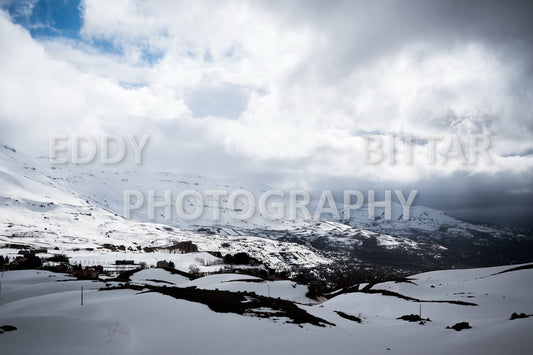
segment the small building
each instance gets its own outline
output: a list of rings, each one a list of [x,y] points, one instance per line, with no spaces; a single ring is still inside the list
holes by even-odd
[[[134,265],[134,260],[116,260],[115,263],[115,265]]]
[[[99,267],[85,267],[85,269],[81,270],[81,269],[73,271],[74,275],[79,279],[98,279],[99,276],[101,271]]]
[[[30,258],[35,257],[35,252],[31,250],[21,250],[17,253],[20,255],[22,255],[23,258]]]
[[[91,279],[98,279],[100,272],[98,269],[99,268],[91,267],[86,267],[85,270],[82,271],[82,275],[86,278]]]
[[[169,262],[165,261],[158,261],[156,265],[157,268],[168,268],[169,266]]]

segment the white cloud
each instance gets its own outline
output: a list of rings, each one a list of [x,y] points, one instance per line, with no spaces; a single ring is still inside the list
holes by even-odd
[[[324,19],[316,14],[287,15],[280,9],[249,2],[104,1],[88,0],[84,2],[82,41],[57,38],[34,39],[22,28],[13,24],[3,12],[0,16],[0,49],[4,54],[0,59],[0,128],[10,131],[9,139],[46,150],[48,134],[60,132],[117,133],[137,133],[154,132],[153,156],[164,155],[166,169],[171,165],[186,169],[202,169],[201,164],[215,166],[226,174],[237,171],[253,175],[277,172],[291,176],[314,175],[409,183],[437,176],[451,176],[456,172],[487,173],[531,171],[533,163],[529,157],[497,157],[531,148],[529,136],[516,117],[531,111],[531,92],[517,97],[513,84],[521,78],[521,66],[504,61],[484,41],[472,39],[449,42],[431,41],[422,34],[418,40],[404,23],[387,43],[373,43],[392,31],[379,29],[363,16],[341,6],[330,10]],[[455,164],[429,166],[421,158],[412,166],[365,166],[362,161],[361,134],[366,132],[419,134],[432,133],[484,133],[493,135],[493,152],[497,158],[492,166],[466,166]],[[96,43],[103,40],[110,42],[121,51],[113,53],[100,52]],[[389,13],[379,21],[394,21],[394,14]]]
[[[105,77],[100,70],[91,71],[90,67],[79,70],[79,53],[67,52],[62,55],[50,55],[46,50],[55,49],[52,45],[46,48],[31,38],[27,31],[11,23],[5,14],[0,13],[0,30],[3,39],[0,43],[0,49],[4,54],[0,59],[2,81],[0,85],[0,118],[3,126],[18,126],[19,130],[12,132],[15,136],[5,137],[12,140],[25,141],[30,148],[47,146],[48,134],[60,132],[83,132],[99,134],[106,130],[122,132],[135,128],[131,119],[170,119],[189,112],[182,100],[169,93],[163,95],[152,88],[145,87],[125,89],[115,77]],[[96,63],[102,58],[96,57]],[[91,60],[85,55],[84,60]]]

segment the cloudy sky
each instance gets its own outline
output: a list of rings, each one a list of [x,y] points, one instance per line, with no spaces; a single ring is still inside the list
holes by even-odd
[[[419,189],[416,203],[441,209],[454,216],[533,229],[533,7],[526,1],[221,1],[0,0],[0,140],[32,155],[47,153],[49,135],[59,133],[101,135],[152,134],[145,160],[147,169],[170,169],[212,176],[245,178],[283,188],[294,187],[314,189]],[[363,161],[363,137],[368,134],[401,137],[436,135],[468,137],[476,133],[490,137],[491,162],[461,163],[458,159],[430,165],[424,158],[426,143],[415,144],[413,164],[399,162],[370,165]],[[397,151],[405,149],[400,140]]]

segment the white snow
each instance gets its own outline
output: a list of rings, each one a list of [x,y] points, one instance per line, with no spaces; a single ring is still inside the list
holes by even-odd
[[[0,255],[15,256],[19,250],[2,247],[8,244],[20,244],[38,248],[49,248],[49,253],[66,254],[71,258],[71,263],[111,266],[116,260],[127,259],[154,265],[161,260],[173,261],[179,270],[188,271],[193,264],[203,272],[214,272],[224,267],[221,258],[217,258],[206,252],[213,251],[220,251],[226,254],[245,252],[274,270],[290,270],[295,264],[308,269],[332,261],[310,248],[299,244],[276,241],[248,235],[228,235],[206,234],[174,228],[164,225],[126,219],[101,207],[92,206],[74,192],[56,182],[60,181],[64,183],[66,178],[59,173],[50,178],[39,172],[44,168],[37,165],[37,169],[25,162],[27,158],[0,147]],[[194,243],[198,248],[200,253],[183,254],[170,253],[162,248],[150,253],[143,252],[143,247],[160,248],[187,241]],[[97,185],[92,179],[75,186],[82,189]],[[101,191],[108,192],[124,189],[114,186],[110,189],[104,186]],[[122,246],[123,250],[112,250],[102,247],[106,244],[117,247]],[[62,167],[58,166],[52,172],[60,172]]]
[[[397,320],[399,316],[412,313],[418,314],[420,303],[377,294],[354,293],[340,295],[320,304],[298,306],[313,314],[335,324],[335,326],[318,327],[307,324],[300,326],[288,323],[283,318],[261,319],[245,315],[212,312],[207,306],[154,293],[145,293],[129,290],[97,291],[102,283],[83,281],[56,281],[69,278],[59,274],[30,270],[5,272],[1,279],[0,315],[1,323],[16,326],[17,330],[0,334],[1,351],[9,354],[37,352],[41,354],[144,354],[149,353],[170,354],[174,353],[217,354],[251,353],[258,354],[286,353],[297,354],[351,353],[355,351],[366,354],[394,353],[401,354],[503,354],[527,353],[533,342],[529,333],[533,323],[533,318],[509,320],[511,312],[533,313],[532,286],[533,269],[523,270],[493,275],[510,267],[485,269],[442,271],[417,275],[412,279],[420,285],[400,284],[396,291],[420,298],[445,300],[462,299],[458,292],[468,292],[475,297],[467,299],[479,306],[466,306],[444,303],[422,303],[422,316],[433,320],[423,325]],[[254,291],[259,293],[265,282],[246,282],[242,279],[257,280],[240,274],[214,275],[189,282],[158,268],[139,272],[133,278],[138,281],[154,278],[187,286]],[[299,285],[293,288],[291,281],[271,282],[271,293],[284,291],[289,298],[299,295]],[[467,320],[473,328],[457,332],[444,327]],[[363,318],[362,324],[340,317],[336,311]],[[85,287],[84,306],[80,305],[80,286]],[[391,287],[390,283],[375,285],[375,289]],[[428,286],[434,283],[443,285],[433,288]]]

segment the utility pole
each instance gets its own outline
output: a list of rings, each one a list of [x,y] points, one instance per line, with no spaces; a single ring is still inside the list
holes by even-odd
[[[420,302],[419,307],[419,318],[422,319],[421,312],[421,307],[422,309],[421,304]]]

